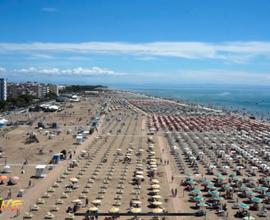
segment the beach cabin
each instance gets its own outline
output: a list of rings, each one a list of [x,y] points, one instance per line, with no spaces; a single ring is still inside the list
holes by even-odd
[[[11,173],[12,172],[11,169],[10,165],[5,165],[3,168],[2,172],[5,173]]]
[[[89,134],[89,130],[87,130],[83,131],[83,134],[82,134],[84,138],[88,136]]]
[[[83,136],[80,134],[79,133],[76,137],[76,144],[82,144],[83,142]]]
[[[58,164],[59,163],[61,159],[62,153],[57,153],[53,155],[52,159],[52,163],[54,164]]]
[[[35,176],[35,177],[40,178],[44,178],[45,177],[45,173],[46,165],[37,165],[35,168],[36,171]]]

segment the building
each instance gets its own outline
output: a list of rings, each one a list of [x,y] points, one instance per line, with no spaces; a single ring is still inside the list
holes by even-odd
[[[22,95],[32,95],[38,98],[42,98],[46,97],[50,90],[48,85],[34,82],[28,82],[24,83],[9,83],[8,86],[8,97],[13,98],[15,98]]]
[[[55,93],[58,97],[59,95],[59,86],[57,85],[50,84],[49,87],[50,92]]]
[[[6,101],[7,99],[7,83],[5,79],[4,78],[0,78],[0,101]]]

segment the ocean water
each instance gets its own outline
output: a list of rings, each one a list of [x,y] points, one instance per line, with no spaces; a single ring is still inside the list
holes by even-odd
[[[155,88],[151,87],[146,88],[138,87],[130,87],[129,89],[133,91],[140,92],[149,95],[175,99],[188,103],[201,104],[219,109],[223,109],[231,111],[236,111],[242,113],[248,113],[252,114],[257,117],[263,117],[266,119],[270,118],[270,87],[258,87],[250,86],[252,87],[234,86],[201,86],[180,86],[176,88],[174,87],[163,87]]]

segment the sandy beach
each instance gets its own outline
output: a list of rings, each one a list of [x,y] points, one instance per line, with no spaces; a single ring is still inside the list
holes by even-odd
[[[8,121],[31,120],[32,125],[19,125],[15,127],[6,127],[1,130],[1,168],[8,166],[8,172],[1,174],[3,181],[1,188],[1,196],[5,199],[21,199],[23,204],[18,207],[19,211],[3,210],[0,219],[85,219],[76,215],[76,213],[118,213],[116,212],[133,213],[133,217],[117,217],[121,219],[141,218],[135,213],[194,213],[201,210],[207,214],[203,217],[188,216],[164,217],[168,219],[237,219],[237,212],[245,213],[258,219],[267,219],[259,214],[267,213],[268,203],[268,143],[264,142],[269,136],[269,125],[204,108],[195,109],[189,106],[162,99],[155,99],[132,93],[111,91],[92,97],[84,97],[79,103],[64,103],[62,112],[32,112],[20,114],[9,114]],[[74,137],[81,130],[89,130],[92,117],[99,117],[99,123],[93,134],[85,136],[82,143],[78,145]],[[50,165],[52,156],[64,150],[68,151],[67,158]],[[44,178],[35,178],[36,165],[46,165]],[[36,129],[38,122],[46,124],[57,122],[57,128]],[[26,138],[34,132],[38,142],[26,143]],[[101,113],[101,105],[108,103],[105,112]],[[16,177],[12,185],[7,184],[8,179]],[[152,219],[155,217],[145,216],[140,219]],[[20,190],[23,197],[17,197]],[[259,157],[260,163],[255,162]]]

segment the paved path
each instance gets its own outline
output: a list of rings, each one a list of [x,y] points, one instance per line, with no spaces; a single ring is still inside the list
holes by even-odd
[[[164,140],[162,136],[157,136],[157,139],[160,150],[162,157],[163,160],[169,160],[169,165],[165,165],[165,169],[167,181],[170,189],[177,189],[179,195],[179,188],[176,182],[175,177],[173,182],[172,180],[172,176],[175,176],[175,173],[173,173],[173,159],[170,154],[168,148],[164,142]],[[171,197],[173,203],[173,207],[175,212],[181,212],[181,208],[184,205],[182,200],[178,197]],[[182,217],[174,217],[175,220],[178,219],[176,220],[185,219]],[[164,149],[164,152],[161,151]]]

